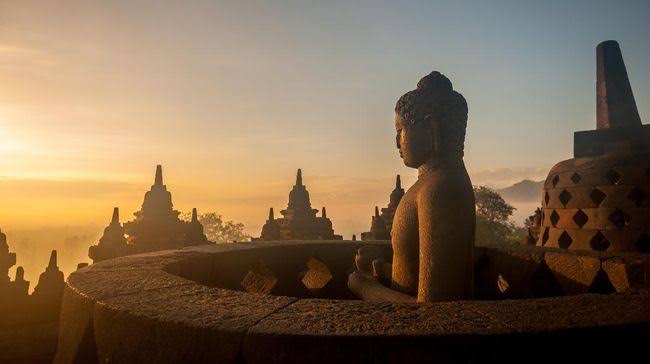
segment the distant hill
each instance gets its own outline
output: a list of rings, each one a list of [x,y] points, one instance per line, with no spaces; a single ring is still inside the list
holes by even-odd
[[[541,192],[543,187],[544,181],[540,181],[536,182],[531,180],[523,180],[509,187],[497,190],[506,201],[511,202],[541,202]]]

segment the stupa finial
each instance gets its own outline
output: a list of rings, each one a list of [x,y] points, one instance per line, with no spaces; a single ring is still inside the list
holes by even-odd
[[[600,43],[597,47],[597,125],[597,129],[616,128],[630,126],[638,126],[642,125],[620,48],[618,42],[612,40],[608,40]]]
[[[274,219],[274,211],[272,206],[269,210],[268,220],[271,221],[275,220]]]
[[[322,218],[327,218],[327,216],[326,207],[322,207],[322,214],[321,212]]]
[[[399,174],[396,177],[396,189],[400,189],[402,188],[401,185],[401,178]]]
[[[302,172],[300,168],[297,171],[296,179],[296,183],[294,183],[298,186],[302,186],[303,185],[302,178]]]
[[[57,252],[56,250],[52,250],[49,261],[48,268],[49,269],[58,269],[57,260]]]
[[[119,209],[118,207],[114,207],[113,213],[112,215],[111,224],[119,224]]]
[[[301,186],[303,185],[302,178],[302,173],[301,169],[298,169],[297,171],[296,180],[296,184],[297,186]]]
[[[23,281],[24,279],[24,269],[22,266],[18,266],[15,273],[15,281]]]
[[[161,186],[163,185],[162,166],[157,164],[155,176],[155,180],[154,185],[157,186]]]
[[[193,208],[192,211],[191,223],[192,222],[194,223],[199,221],[198,220],[197,208]]]
[[[378,206],[375,206],[375,215],[373,216],[377,217],[381,216],[379,214],[379,210]]]

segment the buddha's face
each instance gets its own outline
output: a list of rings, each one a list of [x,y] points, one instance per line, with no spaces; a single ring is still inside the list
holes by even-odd
[[[406,120],[396,112],[395,116],[396,136],[397,149],[399,149],[400,155],[407,167],[417,168],[429,160],[433,154],[433,141],[430,123],[425,120],[414,122],[411,120]]]

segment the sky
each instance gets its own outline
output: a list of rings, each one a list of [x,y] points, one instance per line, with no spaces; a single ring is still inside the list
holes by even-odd
[[[465,160],[474,184],[503,187],[525,178],[542,180],[553,163],[572,157],[573,131],[595,129],[595,48],[598,43],[612,38],[620,42],[642,121],[650,117],[650,1],[638,1],[184,1],[0,1],[0,228],[7,231],[45,226],[107,225],[114,205],[121,207],[123,222],[140,207],[144,193],[153,182],[154,166],[162,163],[166,181],[178,210],[218,211],[228,219],[244,222],[250,234],[257,235],[270,207],[285,208],[297,167],[302,169],[315,209],[326,205],[335,230],[348,238],[369,228],[374,206],[386,206],[396,173],[400,173],[407,188],[416,178],[415,171],[403,166],[394,144],[393,110],[396,100],[433,69],[443,72],[468,101],[469,111]],[[518,210],[517,223],[533,211],[534,204]]]

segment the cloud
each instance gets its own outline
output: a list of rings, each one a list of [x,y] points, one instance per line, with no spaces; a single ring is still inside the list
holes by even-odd
[[[507,168],[502,168],[474,171],[470,171],[470,176],[474,185],[487,185],[492,187],[499,188],[510,186],[515,183],[525,179],[536,181],[544,180],[550,168],[549,166],[537,166],[533,167]]]
[[[27,200],[43,198],[49,199],[54,198],[63,200],[68,199],[87,199],[108,197],[138,191],[142,191],[142,185],[127,182],[103,180],[80,180],[76,179],[66,180],[27,178],[0,177],[0,195],[5,199],[16,199],[16,196]]]

